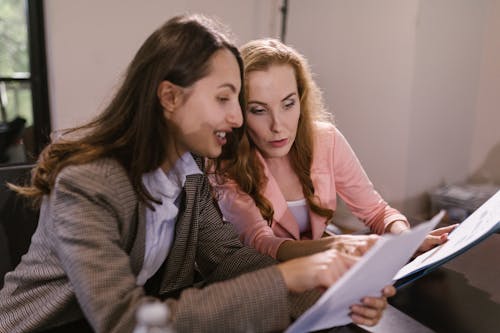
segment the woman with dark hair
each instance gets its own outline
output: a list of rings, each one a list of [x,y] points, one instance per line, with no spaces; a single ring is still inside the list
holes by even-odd
[[[67,131],[44,149],[32,174],[31,185],[15,188],[19,193],[39,203],[41,208],[39,222],[28,251],[14,271],[7,274],[0,295],[0,332],[131,332],[135,324],[134,314],[142,303],[161,298],[169,307],[173,326],[177,332],[265,332],[282,330],[316,299],[318,287],[330,287],[357,259],[334,250],[279,265],[272,259],[242,245],[232,226],[223,222],[204,173],[202,159],[233,155],[239,139],[236,129],[242,125],[241,103],[243,70],[239,52],[214,22],[200,15],[174,17],[152,34],[143,44],[128,67],[123,83],[106,109],[89,124]],[[376,323],[387,303],[385,297],[394,294],[394,288],[388,287],[380,298],[366,298],[363,304],[353,308],[353,314],[364,317],[368,324]]]

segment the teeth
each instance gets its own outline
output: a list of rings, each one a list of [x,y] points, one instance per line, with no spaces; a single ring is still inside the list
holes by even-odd
[[[225,138],[226,136],[226,132],[216,132],[216,135],[221,138]]]

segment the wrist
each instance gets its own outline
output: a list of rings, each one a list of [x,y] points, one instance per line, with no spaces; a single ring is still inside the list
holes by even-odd
[[[410,229],[406,223],[405,221],[400,220],[396,220],[389,224],[386,230],[391,233],[394,234],[400,234],[406,232],[408,232]]]

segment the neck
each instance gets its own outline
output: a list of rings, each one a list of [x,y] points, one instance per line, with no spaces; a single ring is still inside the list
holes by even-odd
[[[166,173],[173,168],[177,161],[185,152],[184,150],[179,147],[176,143],[175,139],[172,138],[169,142],[166,147],[166,156],[163,163],[161,165],[162,170]]]
[[[264,159],[270,171],[273,172],[273,170],[283,170],[283,168],[287,168],[291,166],[291,165],[288,153],[287,155],[281,157],[277,157],[265,158]]]

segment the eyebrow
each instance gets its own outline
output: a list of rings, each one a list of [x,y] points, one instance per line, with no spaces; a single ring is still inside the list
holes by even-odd
[[[259,104],[257,105],[267,106],[267,103],[262,102],[258,101],[249,100],[247,103],[248,104]],[[280,101],[282,102],[297,94],[296,92],[293,92],[289,94],[284,98]]]
[[[226,83],[219,85],[218,88],[226,88],[226,87],[230,89],[233,93],[236,93],[237,91],[236,87],[233,84],[229,83]]]

